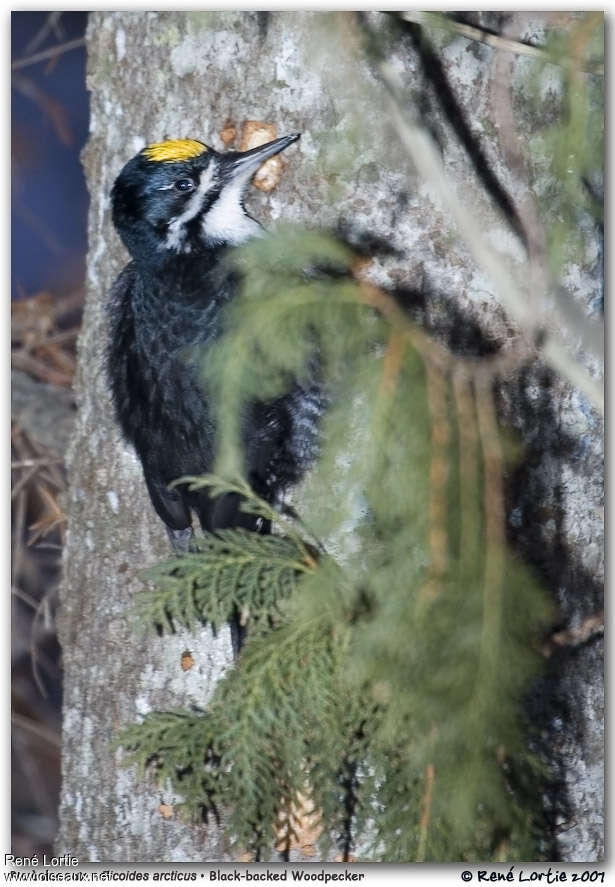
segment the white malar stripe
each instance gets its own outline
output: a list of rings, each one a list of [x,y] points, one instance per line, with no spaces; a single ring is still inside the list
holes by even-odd
[[[186,224],[198,214],[203,204],[205,196],[215,183],[217,167],[216,161],[212,157],[207,168],[201,173],[198,187],[186,205],[183,213],[170,221],[163,249],[170,249],[180,252],[184,243],[186,232]]]
[[[219,197],[203,218],[202,229],[204,237],[210,242],[222,244],[238,245],[262,233],[262,228],[260,224],[246,214],[241,204],[241,199],[246,183],[242,177],[224,187]]]

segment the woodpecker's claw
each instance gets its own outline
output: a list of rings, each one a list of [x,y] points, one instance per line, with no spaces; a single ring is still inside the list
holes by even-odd
[[[167,526],[166,528],[174,553],[180,555],[187,553],[191,550],[191,544],[193,537],[193,530],[191,526],[181,530],[176,530]]]

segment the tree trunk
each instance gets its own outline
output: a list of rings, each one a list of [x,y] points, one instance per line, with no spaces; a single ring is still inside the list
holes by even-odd
[[[227,630],[214,639],[209,629],[159,638],[137,634],[129,616],[142,567],[169,554],[166,535],[150,504],[136,456],[121,440],[113,419],[103,368],[106,331],[104,303],[110,287],[127,258],[111,225],[109,192],[122,165],[145,144],[167,138],[197,137],[217,149],[238,147],[243,124],[252,119],[276,125],[278,135],[302,131],[298,149],[288,153],[280,185],[270,193],[252,190],[248,201],[255,218],[362,229],[393,245],[395,253],[371,267],[374,282],[420,297],[423,319],[443,339],[467,352],[475,342],[505,341],[511,326],[497,299],[493,282],[476,266],[433,189],[414,173],[384,109],[384,90],[366,61],[358,62],[360,24],[352,17],[319,13],[213,12],[91,13],[88,33],[91,128],[84,159],[90,192],[88,286],[77,383],[79,414],[67,461],[71,480],[61,624],[65,674],[63,784],[58,852],[73,852],[82,861],[209,861],[230,859],[221,826],[190,826],[160,812],[176,800],[120,766],[121,754],[110,745],[118,729],[150,711],[204,706],[231,656]],[[602,654],[600,637],[582,630],[601,608],[602,558],[602,425],[584,398],[554,373],[534,361],[502,385],[502,411],[525,440],[524,460],[509,482],[510,536],[515,546],[531,561],[558,598],[565,634],[556,642],[547,677],[534,694],[531,710],[562,783],[549,802],[555,821],[551,854],[565,860],[591,861],[602,857]],[[426,105],[448,177],[465,202],[476,207],[485,236],[517,269],[524,267],[524,252],[505,217],[517,215],[526,228],[540,228],[528,176],[515,139],[529,140],[542,121],[523,102],[529,59],[445,33],[438,55],[445,84],[434,90],[427,73],[432,61],[412,28],[399,40],[384,14],[370,14],[365,22],[384,39],[388,57],[418,104]],[[599,249],[583,263],[568,267],[564,276],[570,298],[588,315],[600,295],[601,265]],[[536,37],[545,17],[508,20],[508,28],[526,39]],[[463,122],[447,113],[446,81],[461,111]],[[183,651],[191,650],[196,665],[184,673],[180,662]]]

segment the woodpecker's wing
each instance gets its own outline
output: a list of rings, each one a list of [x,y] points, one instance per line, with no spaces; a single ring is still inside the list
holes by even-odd
[[[134,263],[130,263],[122,271],[111,288],[106,308],[109,320],[109,332],[106,359],[106,369],[117,419],[125,435],[129,440],[133,441],[133,430],[131,394],[129,383],[131,367],[131,357],[134,361],[135,343],[134,320],[131,303],[132,294],[136,283],[136,271]]]
[[[107,356],[107,370],[116,416],[125,437],[130,443],[135,444],[147,421],[146,409],[147,397],[144,391],[136,347],[134,318],[132,307],[132,298],[137,281],[135,266],[131,263],[124,268],[111,289],[107,306],[110,326]],[[170,530],[179,531],[190,526],[190,514],[183,493],[175,489],[169,489],[157,470],[152,471],[146,453],[141,451],[140,455],[145,478],[153,505],[161,518]]]

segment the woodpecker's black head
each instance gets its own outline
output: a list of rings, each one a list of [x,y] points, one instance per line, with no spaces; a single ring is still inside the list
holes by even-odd
[[[243,206],[243,195],[250,178],[263,162],[300,138],[300,134],[296,133],[244,152],[220,153],[195,140],[172,140],[150,145],[145,148],[125,165],[115,182],[112,192],[113,221],[125,245],[135,260],[157,264],[164,256],[196,253],[219,246],[240,244],[258,232],[261,225],[248,215]]]

